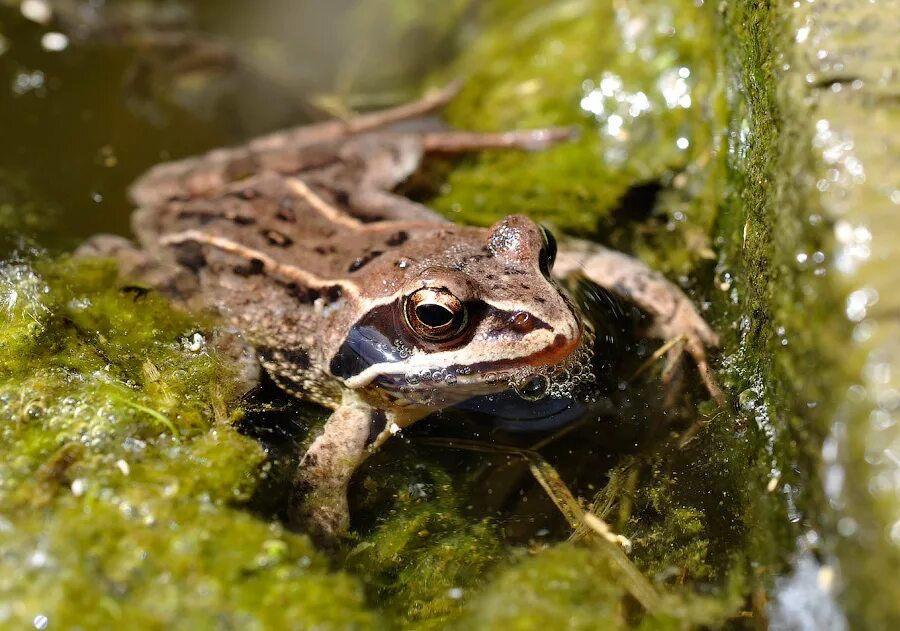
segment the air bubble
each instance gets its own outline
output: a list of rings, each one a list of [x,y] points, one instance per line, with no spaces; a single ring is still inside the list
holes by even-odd
[[[545,375],[536,375],[530,379],[524,384],[515,389],[521,398],[530,401],[536,401],[542,399],[547,396],[549,388],[549,381]]]

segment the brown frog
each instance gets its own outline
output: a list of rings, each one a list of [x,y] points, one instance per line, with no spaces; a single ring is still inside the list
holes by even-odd
[[[300,462],[291,512],[293,520],[328,538],[348,529],[347,484],[364,458],[397,431],[438,410],[485,396],[513,396],[526,404],[591,397],[593,337],[588,324],[556,281],[584,277],[641,306],[653,320],[648,334],[663,339],[680,338],[714,397],[722,398],[707,365],[705,349],[718,339],[683,292],[637,260],[586,241],[566,241],[558,253],[553,235],[524,216],[509,216],[487,229],[455,225],[424,206],[392,192],[431,153],[449,154],[490,149],[539,149],[568,137],[570,131],[553,129],[490,133],[454,131],[403,132],[389,129],[395,123],[428,114],[445,104],[454,91],[446,89],[415,103],[345,121],[326,122],[275,133],[239,146],[155,167],[136,182],[130,192],[138,208],[132,221],[140,249],[119,237],[97,237],[82,248],[82,253],[116,255],[127,275],[138,277],[188,302],[214,307],[251,344],[260,365],[289,393],[333,409],[333,413]]]

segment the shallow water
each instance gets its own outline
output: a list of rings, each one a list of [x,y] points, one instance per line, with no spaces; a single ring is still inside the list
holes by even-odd
[[[846,45],[834,23],[841,7],[782,10],[731,3],[574,1],[364,2],[57,2],[6,2],[0,8],[0,99],[0,168],[0,221],[11,257],[0,265],[0,415],[6,460],[0,467],[0,622],[72,626],[221,624],[264,629],[298,622],[325,627],[444,626],[535,628],[567,619],[569,628],[621,627],[846,628],[846,618],[874,629],[896,616],[889,587],[880,599],[860,596],[895,564],[890,525],[896,512],[886,436],[896,407],[884,358],[889,350],[868,287],[888,302],[888,277],[847,268],[877,218],[853,213],[894,203],[889,166],[867,151],[866,130],[841,128],[895,92],[889,62],[859,63],[845,82],[852,54],[828,66]],[[457,219],[482,224],[514,211],[638,254],[690,290],[725,339],[717,367],[734,405],[718,410],[694,383],[676,411],[661,409],[656,374],[612,398],[619,411],[597,410],[589,421],[541,450],[572,491],[633,542],[632,560],[664,601],[645,613],[628,595],[628,580],[582,532],[571,544],[565,520],[517,457],[454,450],[423,443],[421,434],[486,435],[471,417],[445,417],[385,447],[353,482],[355,539],[331,556],[277,524],[297,447],[324,416],[269,389],[236,403],[227,367],[191,342],[213,325],[172,312],[158,296],[136,309],[107,266],[82,266],[50,258],[96,232],[128,233],[127,185],[156,162],[242,141],[260,132],[410,99],[424,83],[439,84],[461,75],[468,85],[447,111],[448,123],[473,130],[575,123],[583,129],[580,141],[540,154],[483,156],[436,168],[407,191]],[[630,338],[601,369],[612,393],[655,346]],[[864,98],[848,104],[812,91],[838,84]],[[601,322],[610,307],[589,291],[582,299]],[[852,294],[832,276],[854,272]],[[867,389],[843,394],[861,373]],[[810,125],[809,94],[821,120]],[[879,434],[859,427],[867,414]]]

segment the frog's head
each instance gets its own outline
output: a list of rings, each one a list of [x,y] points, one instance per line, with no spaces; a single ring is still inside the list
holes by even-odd
[[[513,390],[526,401],[573,397],[575,392],[592,383],[590,334],[580,313],[550,277],[557,247],[551,233],[523,216],[509,216],[487,230],[468,228],[443,228],[439,250],[411,270],[401,291],[365,314],[353,327],[331,363],[331,372],[351,388],[368,390],[399,405],[431,409],[446,407],[475,397]]]

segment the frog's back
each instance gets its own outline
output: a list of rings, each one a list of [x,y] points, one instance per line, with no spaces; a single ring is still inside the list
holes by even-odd
[[[399,221],[358,210],[361,186],[371,170],[372,156],[364,153],[368,149],[394,155],[391,149],[406,142],[406,136],[388,132],[353,137],[351,146],[347,139],[328,140],[306,145],[270,140],[259,147],[261,141],[155,167],[134,183],[130,192],[138,207],[133,216],[134,230],[143,249],[159,260],[172,262],[198,280],[193,302],[218,309],[232,325],[245,332],[270,372],[297,376],[294,389],[310,393],[329,380],[324,367],[368,300],[397,291],[406,274],[405,257],[424,258],[435,241],[421,236],[451,226],[435,216],[418,221]],[[327,397],[310,397],[324,402]]]

